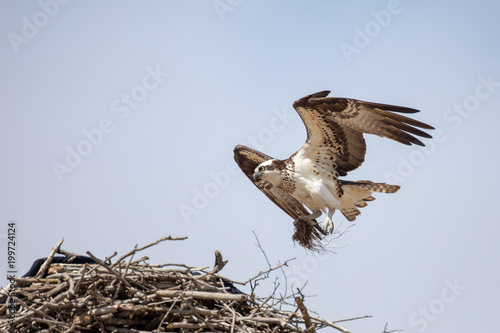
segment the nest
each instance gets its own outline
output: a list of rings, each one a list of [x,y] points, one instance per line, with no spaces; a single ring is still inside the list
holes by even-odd
[[[4,304],[0,304],[0,330],[15,332],[224,332],[311,332],[324,327],[332,327],[342,332],[349,332],[336,323],[310,315],[304,304],[304,298],[301,292],[288,298],[276,298],[274,294],[263,298],[256,297],[253,292],[249,295],[240,291],[235,285],[251,284],[272,270],[282,267],[286,263],[259,274],[245,282],[237,282],[221,276],[219,272],[226,263],[217,250],[215,266],[211,269],[207,267],[193,267],[181,264],[150,265],[145,262],[147,256],[133,261],[134,253],[165,240],[180,240],[186,237],[176,238],[168,236],[140,248],[135,248],[112,263],[110,258],[103,261],[86,252],[96,263],[75,264],[71,263],[71,253],[60,250],[61,241],[54,247],[35,277],[10,278],[13,287],[3,290]],[[70,257],[68,263],[60,264],[50,263],[58,252]],[[296,311],[281,310],[285,305],[292,306]]]

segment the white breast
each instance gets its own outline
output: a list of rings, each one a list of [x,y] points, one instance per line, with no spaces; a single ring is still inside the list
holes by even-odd
[[[309,158],[305,158],[299,153],[293,158],[294,164],[294,172],[296,187],[293,196],[313,211],[321,210],[325,212],[329,209],[336,209],[340,208],[339,200],[336,196],[336,184],[335,180],[328,177],[322,177],[321,173],[317,175],[314,171],[314,164]]]

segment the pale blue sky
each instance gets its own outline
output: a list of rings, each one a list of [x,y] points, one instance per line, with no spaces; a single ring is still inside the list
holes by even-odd
[[[47,0],[20,3],[2,0],[0,15],[0,85],[3,107],[0,117],[0,230],[2,273],[5,265],[7,222],[16,220],[18,228],[17,264],[22,275],[36,258],[45,256],[62,236],[65,250],[83,253],[88,250],[101,257],[168,235],[189,237],[188,241],[159,245],[146,252],[153,263],[177,262],[200,266],[213,264],[213,251],[220,250],[229,263],[222,273],[242,282],[267,266],[251,231],[255,231],[272,264],[296,257],[286,272],[288,282],[308,283],[306,305],[330,321],[369,314],[374,318],[344,324],[354,332],[381,332],[387,321],[390,329],[403,329],[407,332],[453,332],[492,331],[500,305],[499,226],[496,191],[499,186],[497,149],[500,96],[499,2],[493,1],[468,2],[416,0],[351,2],[347,1],[148,1],[70,2]],[[397,194],[380,194],[362,213],[349,233],[332,242],[337,254],[318,257],[292,243],[292,220],[257,190],[240,172],[233,173],[232,150],[236,144],[252,142],[272,157],[286,158],[303,144],[306,130],[291,106],[296,99],[321,90],[332,90],[332,95],[406,106],[422,110],[414,117],[439,128],[425,150],[370,136],[365,164],[345,178],[392,182],[403,186]],[[259,287],[263,296],[273,287],[271,280]],[[350,224],[336,213],[334,223],[346,227]],[[68,157],[69,151],[79,151],[87,156]]]

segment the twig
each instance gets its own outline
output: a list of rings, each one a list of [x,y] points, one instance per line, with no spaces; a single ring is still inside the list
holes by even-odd
[[[403,330],[395,330],[387,331],[387,329],[388,323],[386,323],[384,327],[384,329],[382,333],[386,333],[399,332],[403,332]]]
[[[300,310],[305,321],[306,329],[309,329],[311,333],[315,333],[315,330],[310,317],[306,308],[303,302],[303,296],[300,291],[301,290],[298,290],[301,295],[301,297],[295,297],[295,300],[299,309]]]
[[[73,289],[70,293],[73,295],[71,296],[76,296],[76,292],[77,293],[81,283],[84,281],[86,271],[88,266],[86,262],[82,267],[81,272],[79,272],[80,277],[77,282]]]
[[[53,247],[49,255],[45,261],[40,268],[38,272],[35,276],[35,278],[39,278],[44,276],[44,275],[51,263],[55,254],[59,251],[60,247],[64,240],[65,239],[61,238],[54,248]]]
[[[110,267],[112,268],[114,267],[123,260],[127,257],[134,254],[139,251],[141,251],[157,244],[163,241],[170,240],[182,240],[187,239],[187,236],[181,237],[173,237],[169,235],[169,236],[164,237],[157,240],[151,243],[139,248],[135,248],[127,253],[125,254],[114,262]]]
[[[247,299],[247,296],[243,294],[232,294],[211,292],[195,291],[170,290],[169,290],[159,290],[155,293],[160,296],[172,298],[181,297],[190,297],[202,299],[213,300],[239,301],[243,301]]]
[[[80,256],[79,254],[68,251],[61,249],[59,249],[59,251],[57,253],[65,255],[67,257],[73,257]]]
[[[162,326],[167,317],[170,313],[172,310],[174,306],[175,304],[176,306],[177,300],[175,300],[171,305],[170,307],[161,320],[157,328],[157,331],[159,331],[161,326]]]
[[[27,305],[24,301],[17,297],[15,297],[15,301],[20,304],[26,309],[44,317],[50,320],[55,320],[53,317],[43,312],[38,309],[33,308]]]
[[[310,316],[310,318],[315,320],[316,321],[327,326],[329,326],[336,329],[341,332],[346,333],[350,333],[350,331],[349,331],[343,327],[338,325],[334,322],[329,321],[318,317],[312,316]]]
[[[217,332],[216,331],[212,324],[211,324],[202,317],[189,302],[185,300],[185,298],[181,296],[181,298],[184,302],[193,312],[194,316],[195,316],[201,321],[207,325],[209,329],[213,332]]]
[[[287,265],[288,263],[289,262],[296,259],[297,258],[292,258],[285,261],[285,262],[275,267],[268,269],[269,270],[259,272],[258,274],[242,283],[244,285],[245,285],[251,281],[252,281],[263,275]]]
[[[85,252],[93,259],[102,267],[103,267],[107,270],[112,274],[114,275],[127,286],[127,287],[132,288],[132,285],[123,277],[115,271],[109,266],[106,265],[106,264],[96,257],[89,251]]]
[[[257,244],[256,244],[259,248],[264,256],[265,259],[268,265],[268,266],[270,270],[272,266],[271,265],[266,253],[262,247],[258,238],[257,234],[252,229],[252,233],[253,233],[255,238],[257,242]]]
[[[209,273],[212,274],[213,274],[217,273],[222,270],[225,265],[227,264],[228,260],[225,260],[224,262],[222,255],[220,251],[216,250],[215,253],[215,262],[213,270]]]
[[[372,316],[370,315],[366,315],[364,316],[355,317],[351,318],[345,319],[333,321],[333,323],[336,323],[343,322],[356,320],[368,318],[372,318]]]

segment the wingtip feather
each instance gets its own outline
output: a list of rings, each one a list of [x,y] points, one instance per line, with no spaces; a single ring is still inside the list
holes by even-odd
[[[332,91],[327,90],[323,90],[325,91],[322,91],[308,95],[297,100],[293,103],[294,108],[296,108],[302,105],[306,102],[310,100],[312,98],[322,98],[327,97],[330,93]]]

